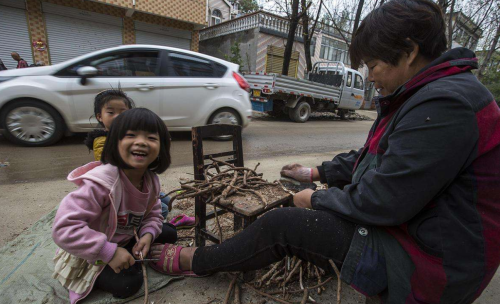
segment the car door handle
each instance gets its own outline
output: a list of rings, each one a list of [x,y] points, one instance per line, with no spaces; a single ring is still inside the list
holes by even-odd
[[[148,91],[155,88],[153,87],[155,86],[148,84],[140,84],[135,86],[137,87],[135,88],[138,88],[138,90],[143,91]]]
[[[218,85],[214,83],[206,83],[208,84],[204,84],[204,87],[211,90],[218,88]]]

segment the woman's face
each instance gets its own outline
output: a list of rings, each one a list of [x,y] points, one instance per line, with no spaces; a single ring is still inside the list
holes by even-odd
[[[368,67],[369,71],[368,80],[374,83],[375,87],[379,93],[384,96],[388,95],[392,93],[400,86],[410,79],[414,75],[412,69],[409,68],[407,64],[406,56],[402,56],[397,65],[395,66],[385,62],[379,59],[372,59],[365,61]]]

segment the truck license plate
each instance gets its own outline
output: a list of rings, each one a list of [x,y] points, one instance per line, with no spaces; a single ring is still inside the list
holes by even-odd
[[[253,90],[253,96],[256,97],[260,97],[261,95],[261,91],[259,90]]]

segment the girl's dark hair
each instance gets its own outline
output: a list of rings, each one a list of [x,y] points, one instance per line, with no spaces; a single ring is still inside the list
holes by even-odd
[[[109,101],[114,100],[122,100],[129,109],[135,108],[135,104],[131,98],[127,96],[127,94],[123,92],[120,87],[105,90],[99,93],[95,96],[94,103],[94,116],[97,117],[97,114],[100,114],[102,109]],[[104,127],[101,121],[99,124],[102,127]]]
[[[373,11],[364,19],[354,35],[349,49],[352,65],[360,65],[364,59],[378,59],[395,66],[404,53],[409,53],[413,50],[413,46],[409,39],[419,46],[419,54],[427,59],[432,60],[440,56],[447,48],[447,44],[445,32],[446,28],[442,11],[437,4],[427,0],[391,0]]]
[[[123,139],[128,131],[142,131],[159,134],[160,149],[158,158],[147,167],[158,175],[162,173],[168,168],[171,163],[170,150],[170,136],[167,128],[161,118],[150,110],[143,108],[136,108],[124,112],[115,118],[111,125],[103,150],[101,158],[102,163],[106,164],[108,163],[122,169],[133,169],[127,165],[121,157],[118,150],[119,141]]]

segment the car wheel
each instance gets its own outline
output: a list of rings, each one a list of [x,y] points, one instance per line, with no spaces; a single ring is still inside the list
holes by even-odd
[[[61,139],[64,134],[64,122],[61,116],[52,107],[40,102],[29,100],[12,102],[5,107],[0,115],[0,125],[3,126],[5,137],[10,141],[16,144],[27,146],[47,146],[55,143]]]
[[[210,118],[208,122],[208,124],[224,124],[237,125],[241,125],[241,120],[239,114],[235,111],[231,109],[220,109],[215,112]],[[228,140],[232,139],[232,138],[231,134],[227,136],[221,136],[215,137],[212,139],[219,140]]]
[[[309,119],[311,112],[311,108],[310,106],[307,102],[303,101],[299,103],[294,108],[289,110],[289,116],[291,120],[299,123],[303,123],[307,121]]]

